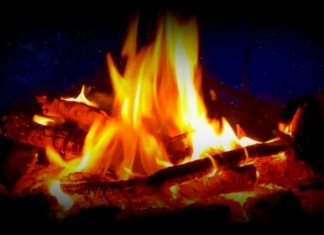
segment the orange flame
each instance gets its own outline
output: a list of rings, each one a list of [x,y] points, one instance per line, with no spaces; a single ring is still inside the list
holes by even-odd
[[[77,97],[75,98],[65,98],[61,97],[62,100],[78,102],[83,103],[89,106],[97,108],[98,106],[99,105],[95,103],[88,100],[85,94],[85,85],[83,85],[81,91]]]
[[[193,148],[193,154],[185,159],[182,163],[208,156],[212,153],[230,150],[239,146],[245,146],[257,142],[245,137],[238,139],[225,117],[219,120],[208,120],[205,107],[200,92],[200,88],[202,79],[201,66],[198,62],[199,55],[198,50],[198,28],[195,16],[188,20],[184,20],[169,12],[160,18],[157,27],[157,32],[152,43],[141,48],[137,48],[137,31],[139,14],[132,19],[127,32],[126,39],[121,55],[126,59],[125,68],[121,74],[111,54],[107,54],[107,61],[114,92],[114,102],[112,108],[111,118],[107,120],[95,120],[85,140],[82,153],[82,157],[77,163],[63,161],[53,149],[48,148],[48,155],[52,162],[64,167],[61,176],[74,171],[86,171],[97,172],[104,176],[110,175],[111,180],[126,180],[135,176],[147,176],[161,169],[172,165],[163,143],[162,136],[172,136],[188,132],[189,134],[185,142]],[[79,97],[71,101],[85,99],[83,86]]]
[[[59,117],[44,116],[40,115],[35,115],[33,116],[33,120],[36,124],[37,123],[41,125],[47,126],[54,125],[59,125],[64,123],[65,122],[64,119],[63,119]]]

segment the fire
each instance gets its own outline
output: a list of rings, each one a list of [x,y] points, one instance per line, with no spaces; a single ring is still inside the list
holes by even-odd
[[[258,142],[245,137],[238,138],[225,118],[218,120],[208,120],[205,106],[200,93],[200,88],[202,80],[202,70],[198,60],[199,56],[199,43],[197,22],[195,17],[185,20],[170,12],[160,18],[157,27],[157,31],[152,43],[141,48],[137,48],[137,29],[140,15],[135,16],[130,22],[121,56],[126,58],[125,69],[121,72],[113,58],[112,54],[108,53],[107,60],[110,75],[114,91],[114,100],[110,120],[96,120],[89,131],[83,147],[82,156],[77,163],[65,162],[50,146],[47,152],[51,161],[63,167],[62,176],[75,171],[96,172],[113,180],[126,180],[135,176],[149,176],[158,170],[172,165],[163,143],[162,136],[173,136],[188,132],[188,136],[184,143],[193,148],[193,153],[185,159],[182,163],[206,157],[215,152],[221,152]],[[84,103],[93,107],[97,107],[84,96],[84,85],[80,94],[76,99],[64,99]],[[52,187],[58,188],[57,181],[51,188],[53,194]]]
[[[60,181],[58,180],[54,180],[56,181],[51,182],[49,190],[51,194],[55,196],[57,199],[60,206],[66,211],[68,211],[73,205],[73,200],[61,190],[60,185]]]
[[[43,116],[39,115],[35,115],[33,116],[33,120],[36,124],[37,123],[41,125],[47,126],[54,125],[60,125],[64,123],[65,121],[61,118],[57,117]]]
[[[70,101],[79,102],[83,103],[89,106],[97,108],[98,106],[95,102],[91,102],[90,99],[89,101],[85,94],[85,85],[83,85],[81,91],[77,97],[75,98],[65,98],[61,97],[62,100]]]

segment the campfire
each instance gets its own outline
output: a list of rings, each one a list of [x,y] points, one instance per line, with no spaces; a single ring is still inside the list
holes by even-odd
[[[301,102],[287,122],[278,122],[278,128],[267,135],[274,136],[266,141],[250,137],[249,130],[241,127],[239,123],[230,123],[233,118],[222,115],[210,115],[211,106],[217,110],[220,98],[217,89],[226,90],[217,81],[203,77],[203,68],[199,61],[199,31],[196,17],[185,19],[174,13],[169,12],[159,17],[155,38],[139,48],[137,41],[139,15],[135,15],[130,21],[121,55],[124,65],[120,65],[111,53],[107,53],[107,65],[113,90],[102,98],[89,86],[83,86],[78,97],[51,97],[41,94],[35,98],[35,105],[40,112],[22,112],[12,111],[2,117],[1,134],[16,144],[9,156],[28,164],[10,186],[1,185],[0,202],[11,212],[13,204],[18,205],[17,214],[24,210],[27,215],[35,210],[49,222],[66,226],[82,223],[94,216],[102,221],[123,227],[140,227],[147,223],[165,224],[190,223],[218,223],[222,225],[238,224],[277,225],[308,221],[321,214],[324,206],[320,199],[323,194],[323,154],[318,137],[313,134],[322,127],[323,119],[310,103]],[[262,103],[263,112],[272,112],[271,105]],[[247,94],[235,93],[244,99],[252,100]],[[33,204],[29,207],[23,207],[29,203]],[[267,130],[265,126],[260,132]]]

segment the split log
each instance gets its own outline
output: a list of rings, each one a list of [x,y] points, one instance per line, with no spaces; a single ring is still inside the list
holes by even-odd
[[[82,127],[89,129],[95,120],[99,119],[99,118],[104,120],[108,118],[108,115],[103,111],[92,107],[87,105],[80,102],[68,101],[60,99],[53,99],[46,96],[38,96],[36,98],[38,102],[42,104],[43,115],[45,115],[63,118],[65,120],[77,123]]]
[[[2,124],[0,127],[0,133],[6,137],[22,143],[37,147],[44,148],[48,145],[53,146],[58,152],[69,153],[65,156],[73,157],[71,156],[80,156],[81,152],[87,132],[82,129],[72,128],[62,128],[55,127],[45,126],[32,122],[30,118],[22,116],[16,116],[6,117],[6,116],[2,118]]]
[[[207,158],[199,159],[194,161],[179,165],[163,169],[150,176],[147,182],[153,184],[161,184],[167,181],[173,181],[180,182],[187,181],[194,178],[199,178],[210,173],[213,168],[213,161],[216,165],[218,169],[232,169],[237,167],[245,161],[248,157],[252,158],[253,157],[270,156],[284,151],[288,149],[288,146],[281,141],[278,140],[273,142],[258,144],[251,145],[244,148],[241,148],[213,155],[211,158]]]

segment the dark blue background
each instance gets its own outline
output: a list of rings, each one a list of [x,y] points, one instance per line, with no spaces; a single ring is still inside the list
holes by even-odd
[[[229,5],[225,7],[211,5],[202,7],[174,8],[185,17],[195,14],[198,19],[200,34],[200,50],[204,76],[215,78],[238,90],[246,90],[256,97],[278,105],[283,105],[291,98],[322,92],[324,88],[324,64],[323,17],[318,6],[249,6]],[[16,8],[7,9],[8,16],[2,16],[1,23],[2,32],[0,58],[0,108],[6,107],[21,102],[34,101],[35,95],[44,94],[60,95],[77,94],[84,83],[101,82],[106,79],[106,54],[110,51],[115,57],[119,55],[129,18],[134,12],[141,11],[141,35],[144,42],[148,22],[153,19],[162,8],[150,8],[152,9],[94,6],[89,4],[78,10],[77,6],[68,9],[64,6],[46,6],[24,10],[23,5],[18,13]]]

